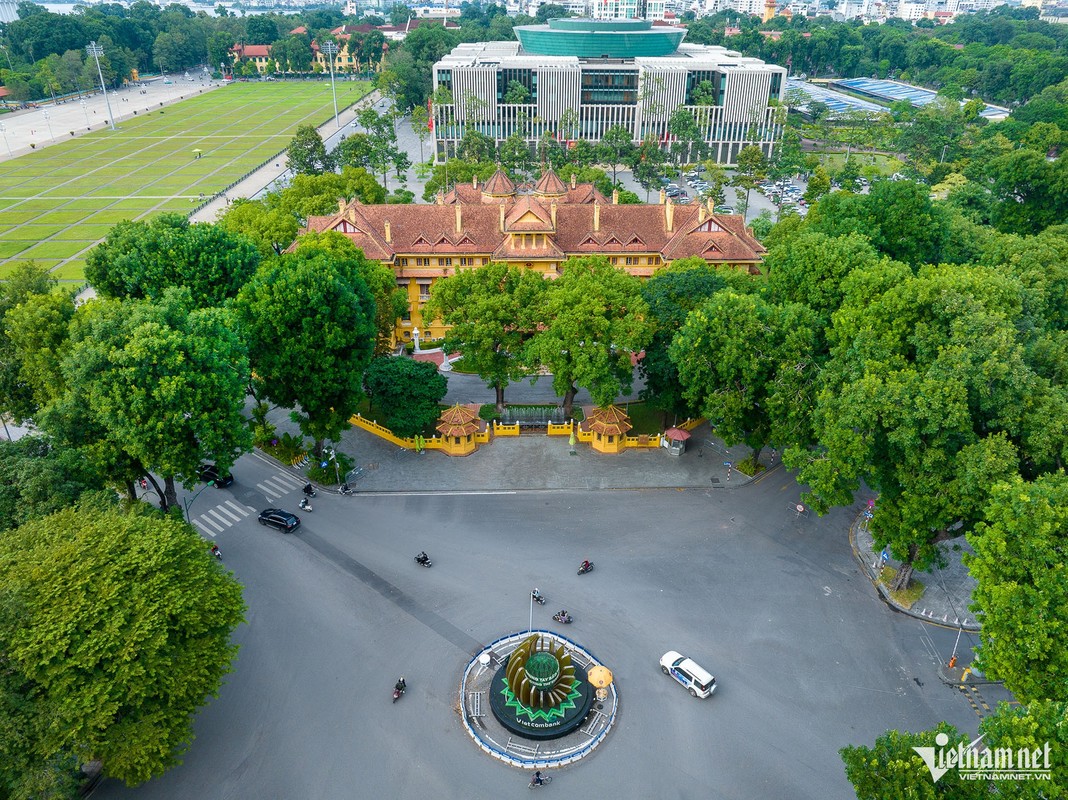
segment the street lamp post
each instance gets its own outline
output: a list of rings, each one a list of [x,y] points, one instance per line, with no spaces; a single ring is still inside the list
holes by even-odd
[[[100,65],[99,58],[103,53],[103,48],[93,40],[87,47],[87,51],[95,60],[107,109],[111,130],[116,130],[114,117],[111,110]]]
[[[208,481],[205,485],[198,490],[190,497],[183,497],[183,505],[187,522],[191,522],[189,514],[189,509],[200,493],[209,487],[214,486],[214,481]]]
[[[83,110],[87,127],[90,127],[90,122],[88,117],[87,108],[87,103],[84,98],[80,98],[79,102]]]
[[[8,49],[6,44],[0,44],[0,49],[3,49],[9,66],[9,70],[13,71],[13,68]]]
[[[44,110],[43,115],[50,134],[50,137],[53,142],[55,141],[54,134],[51,127],[50,120],[50,113]]]
[[[0,123],[0,135],[4,135],[3,136],[5,143],[9,156],[13,155],[7,136],[7,129],[5,123]]]
[[[326,41],[320,45],[321,51],[329,57],[331,85],[335,120],[336,127],[340,128],[334,80],[334,57],[339,49],[337,44],[332,41]]]

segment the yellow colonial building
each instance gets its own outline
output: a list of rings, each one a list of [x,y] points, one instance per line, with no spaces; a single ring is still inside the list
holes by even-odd
[[[397,341],[410,341],[417,327],[421,340],[439,338],[446,332],[440,321],[422,319],[421,311],[436,279],[495,261],[537,270],[549,279],[559,276],[563,263],[572,256],[606,256],[612,264],[642,279],[680,258],[699,257],[712,265],[757,272],[765,250],[739,216],[713,214],[706,205],[676,205],[662,195],[659,204],[621,205],[615,195],[610,201],[591,184],[565,183],[550,169],[533,187],[518,187],[499,169],[483,186],[476,179],[439,196],[433,205],[364,205],[358,201],[340,202],[336,215],[309,217],[306,231],[338,231],[354,242],[368,256],[390,266],[409,299],[409,312],[396,324]]]

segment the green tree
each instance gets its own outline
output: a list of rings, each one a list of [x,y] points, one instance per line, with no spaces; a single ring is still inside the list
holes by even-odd
[[[326,149],[322,139],[317,130],[312,125],[300,125],[288,147],[287,152],[289,168],[297,175],[316,175],[332,171],[334,167],[334,158]]]
[[[965,563],[978,584],[974,591],[972,608],[983,621],[978,661],[990,677],[1003,680],[1014,696],[1024,703],[1044,699],[1064,702],[1068,697],[1068,651],[1062,646],[1068,631],[1068,573],[1063,556],[1068,540],[1068,482],[1063,473],[1042,476],[1030,484],[1017,477],[992,489],[984,517],[967,537],[976,555],[965,555]]]
[[[227,31],[216,31],[208,37],[208,64],[213,69],[223,66],[228,67],[232,64],[233,55],[231,50],[235,43],[233,35]]]
[[[421,434],[438,419],[441,412],[439,405],[447,391],[447,379],[437,371],[436,364],[399,357],[381,356],[371,361],[364,375],[364,387],[368,395],[384,414],[384,424],[398,436],[409,437]]]
[[[829,326],[831,315],[838,310],[843,298],[842,282],[854,269],[873,267],[880,258],[867,239],[858,234],[834,237],[815,231],[803,230],[787,242],[770,250],[764,262],[764,268],[768,276],[767,286],[771,299],[778,303],[803,303],[817,313],[822,322],[821,327]]]
[[[57,281],[45,269],[30,261],[16,266],[5,281],[0,282],[0,415],[10,415],[13,420],[19,422],[32,418],[38,408],[33,385],[23,378],[22,365],[15,343],[11,339],[9,324],[4,318],[10,311],[35,295],[44,295],[51,292]]]
[[[611,170],[613,184],[617,184],[617,172],[619,165],[626,165],[632,163],[636,147],[629,131],[625,126],[616,125],[607,129],[595,147],[598,160]]]
[[[737,187],[744,188],[746,192],[744,200],[745,208],[747,212],[749,207],[750,192],[767,176],[768,162],[762,150],[756,145],[748,145],[740,150],[737,157],[737,170],[733,183]]]
[[[493,139],[486,135],[475,130],[467,130],[457,147],[457,154],[458,158],[473,162],[493,162],[496,151],[496,145]]]
[[[191,487],[198,479],[200,463],[215,460],[224,471],[252,445],[242,409],[250,371],[245,348],[238,337],[229,313],[217,308],[196,309],[186,289],[168,289],[157,302],[104,300],[87,304],[73,317],[70,345],[62,366],[66,385],[99,426],[107,429],[125,452],[152,473],[165,478],[161,498],[165,508],[177,504],[175,478]]]
[[[756,468],[762,448],[771,443],[780,447],[811,442],[809,417],[817,372],[815,360],[816,324],[814,312],[799,304],[774,306],[755,296],[721,290],[690,314],[668,350],[677,368],[685,399],[714,425],[716,432],[729,446],[742,441],[753,449],[751,461]]]
[[[347,157],[347,153],[343,145],[342,153],[346,163],[356,166],[366,165],[374,173],[382,175],[384,185],[388,190],[388,172],[392,168],[399,173],[407,169],[411,162],[405,153],[398,147],[393,114],[380,115],[372,107],[359,112],[358,121],[368,132],[364,143],[363,164],[358,164]]]
[[[298,217],[279,208],[272,208],[264,201],[244,199],[237,199],[227,210],[217,223],[217,227],[229,232],[244,235],[256,243],[262,258],[278,255],[295,240],[299,226]]]
[[[423,308],[423,320],[439,319],[450,327],[445,339],[448,349],[462,351],[465,371],[473,371],[495,390],[498,412],[504,408],[506,385],[525,376],[525,369],[519,358],[523,347],[533,334],[535,320],[546,289],[546,281],[537,272],[494,262],[472,270],[463,270],[434,282],[430,300]]]
[[[63,394],[65,387],[61,366],[69,335],[69,326],[75,312],[75,305],[72,295],[66,292],[51,292],[47,294],[32,294],[5,315],[6,332],[11,350],[12,370],[18,373],[14,376],[29,393],[32,400],[27,406],[35,411],[48,405]]]
[[[422,161],[425,143],[432,133],[429,126],[430,122],[430,115],[426,106],[420,104],[413,107],[410,116],[410,125],[412,130],[420,141],[420,161]]]
[[[669,425],[668,415],[696,416],[697,412],[684,399],[677,368],[669,354],[671,342],[686,320],[687,315],[715,294],[733,284],[741,285],[741,281],[734,280],[735,273],[717,271],[700,257],[677,259],[666,269],[659,271],[641,285],[641,293],[649,308],[649,319],[654,331],[645,349],[645,355],[638,365],[645,382],[641,396],[663,411],[665,428]]]
[[[531,149],[526,140],[518,134],[513,134],[499,144],[499,158],[501,165],[515,180],[523,180],[529,177],[535,169],[535,165]]]
[[[648,341],[652,329],[647,321],[647,306],[641,297],[639,280],[612,266],[604,256],[570,258],[564,263],[561,277],[550,283],[537,321],[540,326],[526,348],[525,359],[532,368],[543,366],[553,374],[553,390],[563,397],[565,414],[571,415],[578,384],[586,388],[597,406],[610,405],[621,392],[629,392],[633,374],[630,354],[639,352]]]
[[[818,449],[784,453],[785,464],[800,468],[800,480],[813,488],[805,497],[822,513],[831,505],[848,504],[862,480],[880,493],[878,509],[872,522],[873,540],[903,562],[891,588],[901,590],[909,584],[914,567],[924,569],[940,560],[939,543],[967,533],[980,520],[991,485],[1016,473],[1027,430],[1042,424],[1032,417],[1044,387],[1027,365],[1014,321],[1020,314],[1020,286],[1011,276],[975,266],[923,267],[915,276],[907,266],[886,260],[868,269],[855,269],[843,280],[844,298],[829,332],[832,359],[825,371],[814,415]]]
[[[393,269],[378,261],[364,258],[362,252],[345,235],[335,231],[309,232],[301,237],[295,250],[298,255],[309,258],[319,254],[350,265],[355,272],[364,282],[371,294],[375,308],[375,324],[377,333],[375,355],[385,355],[392,350],[393,336],[397,320],[408,310],[408,300],[406,290],[398,287]]]
[[[358,259],[340,259],[329,253],[315,252],[304,254],[286,254],[263,264],[235,301],[235,309],[249,346],[251,365],[263,383],[265,396],[284,408],[300,407],[300,431],[316,440],[316,455],[321,453],[324,439],[337,439],[353,414],[362,395],[361,377],[372,356],[375,343],[375,303],[364,280],[360,277]]]
[[[979,781],[963,780],[957,770],[950,770],[936,782],[932,779],[929,769],[914,747],[937,747],[936,736],[945,735],[947,749],[962,745],[966,748],[970,745],[969,738],[947,723],[941,722],[933,730],[917,733],[888,731],[877,739],[873,747],[859,746],[844,747],[839,751],[845,766],[846,776],[856,793],[858,800],[886,800],[890,798],[906,798],[918,800],[976,800],[988,796],[989,789]]]
[[[355,198],[366,204],[380,204],[386,201],[386,191],[365,168],[345,165],[340,175],[331,171],[320,175],[296,175],[288,187],[279,192],[270,193],[265,199],[268,208],[283,211],[303,223],[312,215],[329,216],[337,213],[339,199],[351,200]]]
[[[197,306],[219,305],[235,294],[254,272],[260,261],[260,253],[253,242],[222,227],[204,223],[190,224],[187,218],[177,214],[162,214],[147,222],[124,221],[112,228],[105,240],[90,253],[85,269],[86,277],[100,294],[107,297],[138,299],[155,299],[170,287],[188,287]]]
[[[813,204],[820,200],[823,196],[829,193],[831,188],[831,184],[830,177],[822,165],[816,167],[809,179],[807,187],[803,197],[807,203]]]
[[[104,477],[76,450],[59,446],[44,436],[34,435],[12,442],[0,440],[0,530],[13,529],[33,519],[41,518],[86,499],[98,499],[98,494],[104,490]]]
[[[217,693],[238,649],[230,640],[244,613],[240,585],[210,557],[203,540],[182,521],[145,512],[127,514],[97,506],[62,511],[0,536],[0,646],[6,659],[0,694],[5,723],[0,729],[0,783],[14,796],[65,796],[68,777],[79,764],[99,759],[105,774],[135,786],[176,765],[192,740],[194,713]]]
[[[702,198],[713,200],[713,208],[725,204],[724,187],[730,184],[730,179],[721,165],[711,159],[703,162],[705,174],[704,180],[709,184],[709,188],[703,193]]]

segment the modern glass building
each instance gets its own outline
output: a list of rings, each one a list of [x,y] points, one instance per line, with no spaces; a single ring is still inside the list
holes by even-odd
[[[651,137],[670,145],[669,117],[681,106],[691,112],[716,161],[733,164],[741,147],[754,143],[770,155],[780,132],[772,102],[780,100],[785,89],[786,69],[721,47],[684,44],[685,28],[655,25],[645,20],[602,20],[561,18],[544,25],[516,26],[517,42],[462,43],[434,66],[435,102],[432,110],[438,161],[451,157],[467,130],[476,130],[500,142],[517,133],[533,147],[546,133],[568,144],[582,139],[597,143],[609,128],[619,125],[627,129],[636,143]]]

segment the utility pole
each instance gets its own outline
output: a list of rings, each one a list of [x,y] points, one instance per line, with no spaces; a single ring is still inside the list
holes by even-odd
[[[338,45],[332,41],[325,41],[320,46],[320,50],[330,58],[330,73],[335,121],[336,127],[340,128],[334,80],[334,57],[338,50]]]

